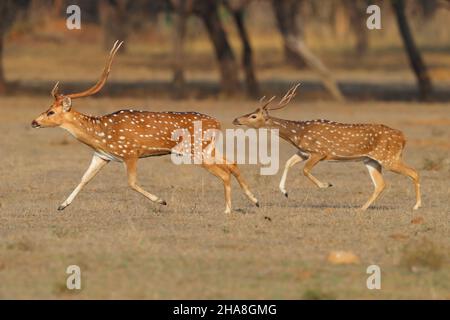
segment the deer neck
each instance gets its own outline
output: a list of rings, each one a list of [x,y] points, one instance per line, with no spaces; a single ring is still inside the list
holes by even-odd
[[[295,144],[294,137],[298,134],[301,129],[301,128],[298,121],[292,121],[273,117],[269,117],[269,118],[266,122],[266,127],[272,129],[278,129],[279,131],[279,136],[283,139],[290,142]]]
[[[66,130],[79,141],[92,147],[95,149],[101,144],[103,137],[107,135],[107,131],[105,125],[101,122],[99,117],[92,116],[83,114],[73,110],[71,110],[66,116],[65,122],[60,127]]]

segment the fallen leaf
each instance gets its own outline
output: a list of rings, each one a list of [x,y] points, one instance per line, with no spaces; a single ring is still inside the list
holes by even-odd
[[[394,234],[391,234],[389,237],[395,240],[405,240],[409,238],[410,237],[404,234],[398,233]]]
[[[423,224],[425,222],[424,218],[419,216],[420,217],[416,217],[411,220],[411,223],[414,224]]]
[[[296,277],[297,280],[306,280],[312,277],[312,272],[311,272],[307,270],[300,270],[302,271],[297,272]]]
[[[356,256],[353,252],[347,251],[334,251],[330,252],[327,259],[329,263],[338,265],[341,264],[359,264],[360,260],[358,256]]]

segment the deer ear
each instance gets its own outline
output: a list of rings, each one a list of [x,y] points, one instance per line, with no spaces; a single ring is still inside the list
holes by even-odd
[[[72,104],[71,98],[69,97],[64,97],[62,101],[62,103],[63,111],[66,112],[70,111]]]

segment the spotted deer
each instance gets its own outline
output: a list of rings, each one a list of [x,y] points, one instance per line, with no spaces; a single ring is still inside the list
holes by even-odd
[[[288,197],[285,184],[289,168],[302,161],[306,161],[303,170],[304,175],[320,188],[327,188],[333,186],[329,183],[322,182],[311,174],[312,168],[321,161],[363,161],[368,170],[374,185],[374,192],[361,209],[366,210],[379,196],[385,188],[385,184],[382,174],[382,168],[410,177],[414,181],[416,196],[415,210],[421,206],[420,186],[418,173],[403,162],[402,153],[406,142],[404,134],[400,131],[380,124],[347,124],[326,120],[294,121],[276,118],[269,115],[269,111],[278,110],[284,108],[296,94],[299,83],[291,88],[275,107],[268,107],[275,97],[268,100],[261,98],[261,107],[250,113],[235,119],[232,124],[243,125],[254,128],[268,128],[279,129],[279,136],[295,146],[299,150],[286,163],[279,187],[283,194]]]
[[[36,128],[53,127],[60,127],[66,130],[78,140],[94,150],[94,154],[90,165],[78,185],[65,201],[59,206],[58,210],[62,210],[69,206],[80,191],[105,165],[112,161],[123,162],[127,170],[128,182],[130,187],[150,200],[166,206],[166,201],[157,196],[150,193],[137,184],[137,163],[139,159],[149,157],[167,155],[173,153],[180,141],[172,141],[172,132],[179,129],[188,131],[191,137],[194,137],[194,122],[201,122],[201,129],[203,133],[209,129],[220,129],[220,122],[207,115],[196,112],[158,112],[127,110],[122,110],[102,116],[92,116],[83,114],[72,109],[72,100],[93,95],[101,90],[108,77],[114,57],[123,42],[116,42],[111,50],[105,66],[100,78],[94,86],[83,92],[68,94],[59,94],[57,82],[51,93],[54,98],[54,102],[49,109],[38,116],[32,123],[32,127]],[[223,181],[225,193],[226,213],[231,212],[231,191],[230,180],[231,174],[235,177],[249,199],[258,207],[258,201],[249,189],[236,164],[223,161],[219,164],[204,161],[200,164],[208,171]],[[200,142],[203,151],[208,149],[210,154],[215,153],[214,140]],[[196,153],[192,150],[192,157]]]

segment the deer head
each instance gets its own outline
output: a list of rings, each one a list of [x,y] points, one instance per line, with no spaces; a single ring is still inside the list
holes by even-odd
[[[244,115],[233,120],[233,125],[244,125],[253,128],[260,128],[266,126],[269,119],[270,118],[269,113],[270,110],[278,110],[283,108],[290,103],[291,99],[296,95],[296,90],[300,84],[296,84],[288,91],[280,101],[277,106],[273,107],[269,107],[270,103],[276,98],[274,96],[267,100],[265,96],[260,99],[261,106],[253,112]]]
[[[100,78],[96,84],[87,90],[81,92],[69,94],[60,94],[58,88],[60,82],[57,82],[51,92],[51,94],[54,98],[53,104],[44,112],[40,114],[37,118],[33,120],[31,124],[33,128],[50,127],[56,127],[62,125],[67,118],[67,116],[70,112],[72,107],[72,99],[90,96],[95,94],[100,91],[106,82],[109,74],[114,57],[116,53],[123,43],[123,42],[116,41],[109,54],[109,56]]]

